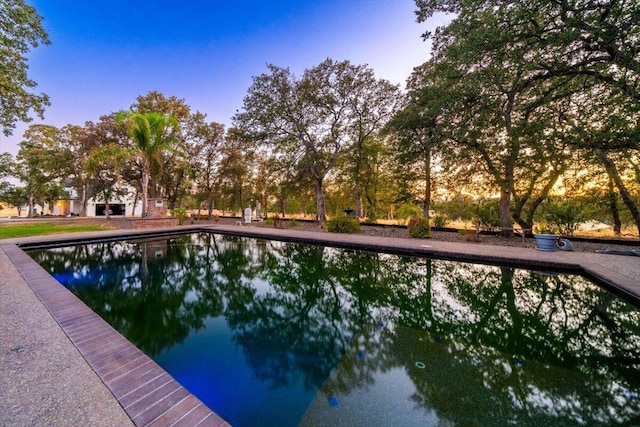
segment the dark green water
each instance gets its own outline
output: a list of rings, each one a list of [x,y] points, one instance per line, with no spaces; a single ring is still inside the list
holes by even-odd
[[[581,277],[454,262],[224,236],[203,233],[155,240],[95,244],[33,251],[29,254],[56,278],[214,410],[235,426],[337,425],[542,426],[640,425],[640,311]]]

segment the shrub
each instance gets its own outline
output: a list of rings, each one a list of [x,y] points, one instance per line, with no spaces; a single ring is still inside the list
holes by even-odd
[[[500,226],[498,205],[498,201],[494,200],[490,200],[488,201],[482,201],[474,206],[473,221],[475,225],[487,229],[491,229]]]
[[[412,216],[408,222],[407,228],[409,236],[413,238],[425,238],[430,236],[430,228],[429,221],[427,218],[420,216]]]
[[[179,208],[174,208],[172,213],[175,218],[177,218],[180,225],[184,224],[185,219],[188,217],[188,213],[186,209],[181,207]]]
[[[542,215],[544,219],[547,222],[558,230],[560,234],[567,236],[572,236],[577,229],[580,223],[584,220],[583,207],[580,202],[569,199],[563,200],[551,200],[542,206]]]
[[[394,213],[394,217],[397,218],[399,223],[403,223],[409,218],[413,216],[418,216],[422,214],[422,210],[419,206],[412,203],[405,203],[400,206],[396,209]]]
[[[471,221],[474,216],[474,202],[470,199],[465,198],[442,202],[435,202],[431,205],[434,210],[446,216],[452,220]]]
[[[266,217],[264,221],[265,225],[274,226],[274,228],[282,228],[283,224],[283,217],[280,216],[280,214],[277,214],[272,217]]]
[[[334,233],[356,233],[360,231],[360,223],[356,219],[348,217],[343,215],[339,215],[331,219],[327,222],[327,231]]]
[[[448,220],[448,219],[447,215],[440,214],[436,214],[431,218],[433,223],[433,226],[436,227],[441,228],[445,227]]]
[[[289,226],[294,227],[298,225],[298,221],[295,218],[291,218],[289,221]]]

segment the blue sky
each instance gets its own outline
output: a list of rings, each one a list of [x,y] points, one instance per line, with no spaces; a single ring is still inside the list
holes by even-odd
[[[436,17],[426,23],[416,24],[412,0],[92,0],[27,0],[44,18],[43,24],[53,44],[32,50],[29,56],[29,76],[39,84],[35,91],[49,94],[52,104],[46,111],[43,123],[59,126],[95,121],[102,115],[130,107],[138,96],[154,90],[183,99],[194,109],[207,114],[207,119],[229,125],[234,112],[242,107],[242,100],[254,77],[265,72],[267,63],[290,68],[296,75],[329,57],[336,60],[348,59],[355,64],[369,64],[379,77],[403,85],[413,68],[429,59],[429,44],[419,37],[423,32],[443,23],[444,18]],[[0,152],[17,153],[17,146],[27,125],[20,124],[11,137],[0,136]]]

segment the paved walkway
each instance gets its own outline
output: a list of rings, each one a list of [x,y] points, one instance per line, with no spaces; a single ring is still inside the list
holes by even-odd
[[[640,304],[640,257],[586,253],[540,252],[532,249],[420,240],[275,229],[262,227],[213,225],[209,227],[185,226],[175,229],[149,230],[124,230],[1,240],[0,249],[0,426],[64,425],[118,426],[135,425],[197,425],[227,425],[194,398],[180,390],[180,386],[171,386],[167,392],[166,380],[162,380],[160,401],[169,402],[169,395],[179,398],[177,408],[154,415],[159,406],[152,402],[152,410],[135,407],[132,391],[123,392],[117,380],[128,376],[135,380],[141,373],[131,372],[149,364],[136,350],[128,348],[120,335],[111,331],[95,332],[102,326],[86,321],[104,323],[96,316],[85,312],[86,306],[67,295],[67,291],[30,261],[16,245],[44,242],[74,242],[108,238],[117,239],[150,233],[170,233],[206,229],[215,232],[388,252],[487,263],[507,264],[517,267],[541,269],[560,269],[584,274],[626,298]],[[113,365],[105,365],[111,359],[103,353],[121,345],[125,346]],[[68,306],[79,304],[81,315],[69,315]],[[157,371],[155,365],[150,370],[157,379],[168,374]],[[104,345],[107,340],[114,340],[114,345]],[[145,392],[141,386],[133,391]]]
[[[130,420],[111,393],[106,388],[77,350],[70,342],[60,327],[25,281],[4,252],[0,250],[0,346],[0,426],[59,426],[63,425],[92,426],[123,426],[132,425]]]

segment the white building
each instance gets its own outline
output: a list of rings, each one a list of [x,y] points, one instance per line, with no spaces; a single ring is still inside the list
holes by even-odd
[[[125,194],[119,198],[112,198],[109,202],[109,207],[110,215],[116,216],[139,217],[142,215],[142,203],[139,199],[134,207],[134,201],[135,189],[123,185],[121,188]],[[51,214],[59,216],[78,215],[81,213],[82,205],[81,200],[75,187],[72,186],[70,182],[65,182],[65,189],[69,195],[69,199],[61,199],[55,202],[51,209]],[[103,199],[97,197],[87,199],[86,217],[106,216],[106,204]],[[46,205],[44,214],[47,213]]]

